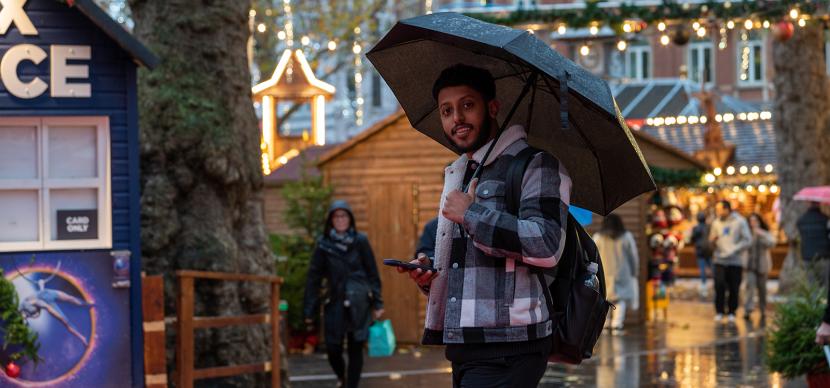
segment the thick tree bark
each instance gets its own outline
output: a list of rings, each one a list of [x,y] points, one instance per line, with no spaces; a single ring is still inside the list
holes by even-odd
[[[830,92],[825,68],[823,31],[821,27],[813,25],[805,28],[797,28],[792,38],[786,42],[773,42],[773,55],[775,96],[773,117],[776,133],[778,180],[780,187],[781,226],[791,240],[798,236],[795,223],[806,208],[803,202],[792,201],[793,195],[803,187],[830,183]],[[795,257],[791,248],[782,275],[782,286],[793,277],[791,269],[796,267]]]
[[[250,76],[246,53],[250,1],[156,0],[129,0],[135,20],[135,34],[162,59],[162,64],[153,71],[143,71],[139,78],[139,99],[141,119],[142,217],[143,264],[148,273],[165,275],[166,308],[169,315],[175,311],[176,283],[174,270],[189,269],[264,274],[274,274],[274,260],[270,251],[262,213],[262,178],[259,157],[259,132],[250,94]],[[217,366],[264,361],[270,359],[268,327],[253,326],[236,329],[200,330],[196,331],[197,367]],[[266,285],[229,282],[196,282],[196,315],[235,315],[267,312],[269,291]],[[265,385],[265,375],[223,380],[222,386],[246,386]],[[173,346],[169,346],[168,365],[173,365]]]

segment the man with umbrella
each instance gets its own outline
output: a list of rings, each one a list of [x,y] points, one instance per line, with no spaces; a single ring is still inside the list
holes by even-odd
[[[366,55],[389,85],[415,128],[461,155],[445,170],[434,259],[421,254],[414,262],[435,267],[431,271],[413,270],[408,274],[428,296],[423,344],[447,344],[446,356],[452,362],[454,387],[524,387],[537,385],[544,373],[552,343],[553,322],[544,297],[545,287],[535,273],[556,265],[562,255],[569,203],[605,215],[634,196],[655,189],[650,173],[619,112],[606,83],[566,59],[527,32],[497,26],[452,13],[438,13],[401,21]],[[537,149],[523,173],[517,213],[507,212],[507,172],[514,157],[530,145]],[[511,103],[502,111],[500,101]]]
[[[462,156],[446,170],[445,191],[439,220],[436,257],[440,257],[437,272],[410,271],[410,275],[430,297],[423,343],[428,344],[447,344],[446,355],[453,364],[453,378],[455,386],[535,386],[544,374],[550,349],[552,325],[543,296],[543,288],[532,267],[553,267],[559,259],[564,245],[564,229],[570,193],[571,181],[564,166],[546,152],[535,154],[526,171],[521,195],[522,219],[505,212],[504,194],[507,168],[515,155],[527,146],[525,129],[518,125],[511,126],[496,140],[498,106],[493,78],[487,70],[461,64],[445,69],[433,86],[445,137]],[[490,157],[482,159],[490,143],[495,141]],[[481,178],[471,178],[482,163]],[[431,264],[424,254],[418,258],[422,264]],[[459,189],[469,185],[468,194]]]

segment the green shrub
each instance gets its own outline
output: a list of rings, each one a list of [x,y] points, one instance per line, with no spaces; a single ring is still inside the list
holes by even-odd
[[[311,177],[306,173],[307,163],[303,167],[301,180],[286,184],[281,193],[286,202],[286,209],[282,219],[291,228],[299,232],[294,234],[271,235],[272,248],[277,258],[277,274],[285,279],[281,289],[281,297],[288,302],[288,325],[292,330],[301,331],[305,328],[302,311],[308,267],[317,237],[322,233],[333,189],[324,184],[321,177]]]
[[[774,372],[778,372],[787,379],[792,379],[810,373],[823,373],[830,372],[821,346],[815,344],[816,330],[821,322],[826,304],[827,292],[824,288],[805,280],[796,282],[796,287],[788,297],[787,301],[777,306],[775,310],[775,317],[768,335],[767,357],[766,362],[769,369]]]

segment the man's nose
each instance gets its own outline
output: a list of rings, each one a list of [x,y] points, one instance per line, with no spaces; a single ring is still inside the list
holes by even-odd
[[[459,124],[464,123],[465,121],[464,116],[461,112],[460,110],[455,110],[453,114],[453,120],[456,125]]]

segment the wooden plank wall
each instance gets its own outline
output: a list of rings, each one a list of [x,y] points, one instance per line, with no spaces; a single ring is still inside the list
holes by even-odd
[[[418,236],[427,222],[437,215],[439,201],[443,185],[443,168],[457,156],[436,142],[412,128],[404,115],[397,120],[320,166],[326,182],[334,187],[334,198],[343,199],[349,202],[354,212],[358,230],[367,233],[375,251],[380,271],[387,272],[393,270],[381,265],[380,260],[400,253],[397,249],[381,247],[408,247],[407,251],[414,251]],[[414,309],[412,299],[417,297],[417,327],[408,323],[396,325],[396,335],[401,343],[416,343],[420,341],[425,311],[425,299],[413,285],[410,293],[404,294],[396,289],[394,298],[386,297],[386,311],[391,313],[396,309]],[[372,235],[371,231],[381,231],[383,220],[370,220],[370,207],[386,208],[396,212],[402,211],[411,214],[410,221],[415,224],[417,233]],[[412,191],[412,209],[393,208],[401,205],[383,200],[375,194],[369,195],[368,189],[378,190],[388,184],[401,185]],[[377,241],[379,237],[390,241]],[[379,199],[370,201],[371,196]]]

